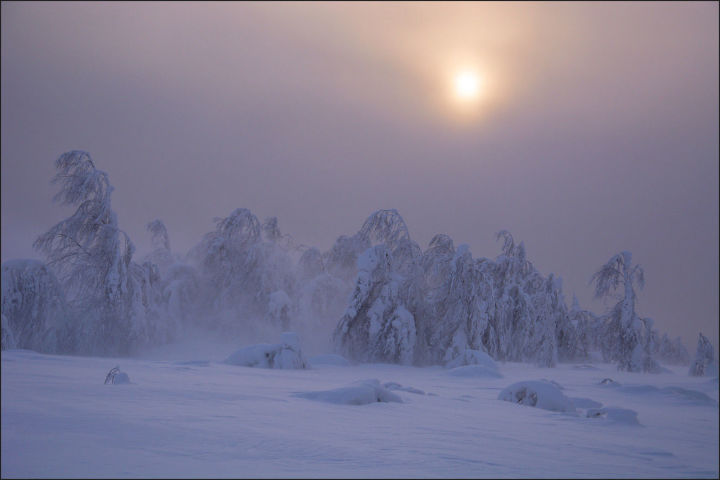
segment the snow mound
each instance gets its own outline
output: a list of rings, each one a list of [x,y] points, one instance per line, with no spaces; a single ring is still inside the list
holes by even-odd
[[[277,344],[258,344],[245,347],[236,351],[223,361],[227,364],[251,367],[282,369],[304,369],[309,366],[303,355],[299,345],[299,338],[297,334],[290,332],[281,333],[281,343]]]
[[[564,395],[558,386],[547,381],[522,381],[513,384],[502,390],[498,396],[498,399],[553,411],[576,413],[575,407],[572,401]]]
[[[587,410],[586,417],[589,418],[594,418],[601,419],[609,423],[631,425],[640,425],[640,424],[637,418],[637,412],[633,410],[615,407],[606,407],[604,408],[591,408]]]
[[[618,382],[610,378],[605,378],[599,382],[598,385],[607,386],[618,386],[622,385]]]
[[[496,370],[489,368],[484,365],[466,365],[450,369],[447,373],[447,375],[458,377],[471,378],[503,378],[503,375]]]
[[[493,359],[486,353],[479,350],[467,349],[463,353],[446,364],[445,367],[450,369],[468,365],[480,365],[492,370],[497,371],[498,369],[497,365]]]
[[[395,382],[388,382],[382,385],[388,390],[398,390],[421,395],[425,395],[425,392],[422,390],[407,386],[403,386]]]
[[[394,402],[403,403],[401,398],[384,387],[380,385],[379,380],[374,379],[357,382],[349,386],[330,390],[321,391],[301,392],[293,395],[297,397],[337,404],[348,405],[362,405],[381,402]]]
[[[564,387],[557,382],[553,380],[545,379],[547,378],[542,378],[540,381],[549,383],[557,387],[558,389],[563,390],[564,390]]]
[[[309,358],[309,363],[314,366],[315,365],[325,365],[344,366],[348,366],[351,364],[347,359],[340,355],[334,354],[321,354]]]

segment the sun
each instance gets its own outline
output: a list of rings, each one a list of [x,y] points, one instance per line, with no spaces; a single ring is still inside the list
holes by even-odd
[[[471,101],[477,99],[480,93],[481,82],[477,73],[468,70],[458,72],[454,77],[453,82],[454,91],[456,98],[462,101]]]

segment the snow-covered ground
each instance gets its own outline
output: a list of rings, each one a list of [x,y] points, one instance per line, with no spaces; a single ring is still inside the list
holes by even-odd
[[[221,363],[234,349],[228,345],[212,349],[158,352],[135,360],[44,355],[24,350],[2,351],[2,477],[556,477],[718,477],[718,379],[689,377],[686,368],[671,368],[672,372],[657,375],[618,372],[613,365],[562,365],[548,370],[517,363],[498,364],[501,379],[488,375],[453,374],[440,367],[419,368],[382,364],[341,366],[321,358],[308,370],[281,370],[243,367]],[[509,386],[517,396],[519,381],[543,381],[533,384],[541,395],[554,395],[547,404],[564,402],[563,395],[573,402],[574,411],[560,412],[499,400],[500,393]],[[129,375],[130,384],[103,384],[107,372],[116,365]],[[341,403],[351,395],[376,395],[388,400],[357,405]],[[600,384],[607,376],[620,384]]]

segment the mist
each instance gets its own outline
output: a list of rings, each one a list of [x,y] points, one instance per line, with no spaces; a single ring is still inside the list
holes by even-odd
[[[213,217],[224,217],[237,208],[248,208],[260,218],[278,216],[280,228],[300,243],[326,251],[340,235],[353,234],[373,211],[396,208],[423,250],[437,232],[469,245],[474,256],[493,258],[501,252],[494,233],[506,228],[526,244],[529,257],[542,273],[562,276],[568,303],[574,292],[583,306],[600,313],[610,306],[594,298],[589,276],[613,255],[627,249],[646,271],[647,285],[638,295],[638,309],[693,350],[700,330],[718,344],[718,23],[715,3],[581,4],[214,4],[2,3],[2,260],[42,257],[32,248],[33,240],[72,211],[51,203],[53,160],[70,149],[88,150],[115,187],[113,202],[120,224],[137,246],[137,259],[152,249],[144,225],[158,217],[166,223],[175,252],[186,252],[213,228]],[[458,116],[446,99],[446,75],[455,65],[471,60],[486,74],[490,90],[476,116]]]

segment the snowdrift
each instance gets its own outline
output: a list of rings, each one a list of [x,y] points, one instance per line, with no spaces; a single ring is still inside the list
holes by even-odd
[[[425,395],[425,391],[412,387],[408,386],[404,386],[398,383],[394,382],[387,382],[382,385],[388,390],[396,390],[403,391],[420,395]]]
[[[546,381],[522,381],[513,384],[502,390],[498,396],[498,399],[502,400],[552,411],[576,413],[574,404],[569,398],[565,396],[557,385]]]
[[[468,365],[450,369],[447,373],[447,375],[459,377],[472,378],[503,378],[503,375],[496,370],[491,369],[483,365]]]
[[[362,405],[381,402],[392,402],[403,403],[401,398],[384,387],[380,385],[379,379],[371,379],[358,382],[349,386],[330,390],[322,391],[300,392],[295,394],[294,396],[307,399],[345,405]]]
[[[275,344],[258,344],[245,347],[236,351],[223,361],[227,364],[251,367],[281,369],[303,369],[308,368],[308,364],[303,355],[299,343],[299,338],[297,334],[290,332],[281,333],[281,343]]]
[[[501,378],[504,376],[499,373],[497,365],[493,359],[486,353],[479,350],[467,349],[464,352],[446,364],[445,367],[449,369],[448,375],[460,377],[473,377],[496,378]]]
[[[587,410],[586,417],[591,418],[600,419],[608,423],[616,424],[635,425],[639,426],[640,424],[637,418],[638,413],[634,410],[615,407],[605,407],[603,408],[591,408]]]

